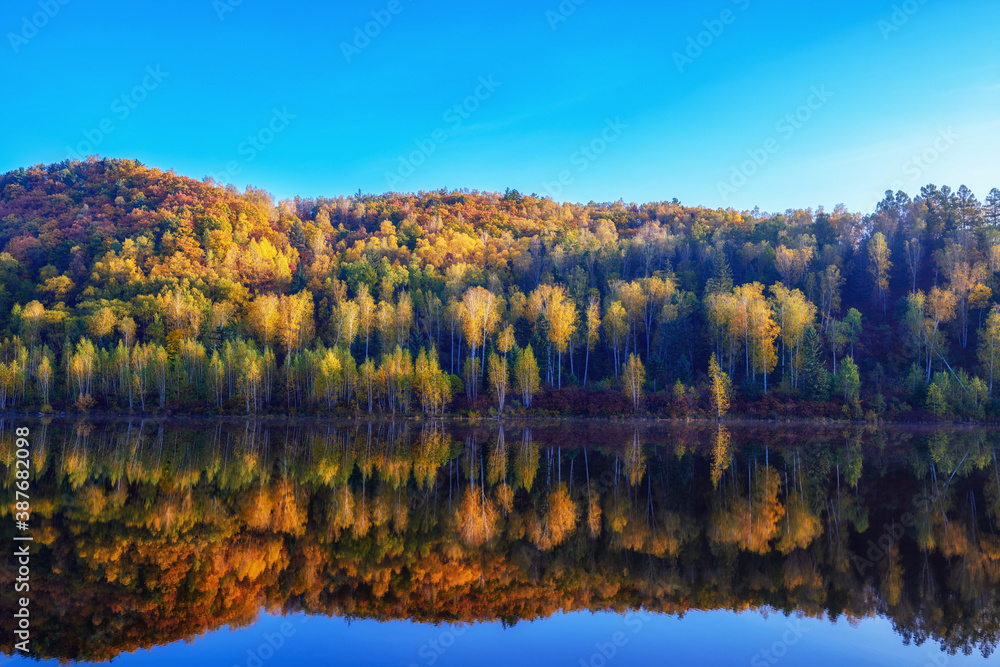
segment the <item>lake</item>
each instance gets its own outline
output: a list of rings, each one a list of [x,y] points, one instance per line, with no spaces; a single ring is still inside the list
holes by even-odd
[[[1,531],[9,552],[30,544],[30,592],[14,593],[20,568],[13,554],[3,560],[1,607],[4,664],[114,661],[126,665],[204,664],[253,666],[322,663],[341,665],[543,665],[674,664],[945,665],[987,662],[1000,635],[1000,473],[996,458],[1000,432],[989,429],[820,425],[561,421],[520,423],[207,421],[7,419],[0,423],[0,454],[7,497]],[[26,531],[15,524],[16,428],[28,428],[30,517]],[[14,650],[12,632],[25,594],[30,615],[29,655]]]

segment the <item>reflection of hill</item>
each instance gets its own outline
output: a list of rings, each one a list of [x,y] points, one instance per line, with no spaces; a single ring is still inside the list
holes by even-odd
[[[40,657],[94,660],[254,620],[261,609],[383,619],[488,621],[540,618],[561,610],[646,608],[660,612],[768,607],[815,616],[888,616],[905,639],[938,641],[949,650],[993,651],[1000,627],[996,594],[1000,580],[1000,482],[992,432],[810,431],[733,426],[728,439],[713,426],[642,428],[620,425],[461,429],[432,425],[324,425],[307,428],[244,426],[195,427],[147,422],[57,424],[33,427],[33,523],[36,542],[32,582],[33,648]],[[0,585],[9,587],[15,574],[9,561],[0,572]],[[6,429],[2,464],[10,467],[13,447]],[[0,614],[12,613],[10,596],[3,596]]]

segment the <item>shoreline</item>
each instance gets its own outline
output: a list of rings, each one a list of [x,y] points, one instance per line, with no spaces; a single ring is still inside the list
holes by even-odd
[[[372,414],[366,416],[362,413],[318,415],[286,414],[226,414],[212,415],[188,413],[123,413],[111,411],[61,412],[21,411],[0,412],[0,419],[76,420],[87,419],[94,421],[129,421],[134,420],[183,423],[213,423],[254,422],[280,424],[357,423],[436,423],[474,426],[491,424],[548,426],[561,424],[582,425],[590,424],[599,425],[621,424],[679,426],[702,426],[717,425],[733,427],[766,426],[793,428],[816,427],[865,427],[911,431],[934,430],[1000,430],[1000,424],[991,422],[919,421],[875,421],[801,417],[776,418],[754,418],[740,415],[719,419],[700,417],[684,418],[648,416],[619,417],[603,416],[569,416],[541,415],[528,417],[519,415],[474,417],[455,415],[445,415],[429,418],[422,415],[398,415]]]

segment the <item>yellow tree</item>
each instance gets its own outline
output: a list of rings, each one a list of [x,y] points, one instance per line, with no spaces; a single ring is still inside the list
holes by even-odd
[[[45,317],[46,313],[44,306],[38,300],[32,300],[20,310],[21,329],[26,341],[30,344],[34,343]],[[15,304],[15,310],[20,307]]]
[[[90,333],[100,341],[111,334],[117,323],[117,319],[112,309],[108,307],[102,307],[95,312],[90,318],[89,327]]]
[[[646,358],[649,359],[650,351],[650,341],[654,323],[657,317],[661,316],[664,308],[676,291],[676,285],[672,279],[658,276],[653,276],[640,281],[641,286],[645,297],[642,305],[643,309],[644,328],[646,341]]]
[[[49,397],[53,372],[53,368],[50,359],[48,355],[44,355],[38,367],[37,374],[38,385],[43,397],[43,406],[49,406]]]
[[[720,419],[725,415],[729,408],[729,395],[730,383],[729,376],[721,369],[714,351],[709,362],[709,371],[712,395],[712,404],[717,414],[717,418]]]
[[[257,333],[262,345],[266,347],[272,343],[277,328],[279,313],[279,299],[276,295],[268,293],[259,295],[254,299],[250,307],[250,320]]]
[[[845,282],[838,267],[831,263],[820,275],[820,289],[821,305],[820,312],[823,330],[826,331],[833,314],[839,312],[841,301],[840,291]]]
[[[379,333],[382,344],[382,350],[383,354],[388,353],[395,345],[394,340],[395,326],[394,328],[395,316],[393,304],[385,300],[380,300],[375,312],[375,327]]]
[[[463,331],[470,350],[471,368],[477,369],[478,351],[496,328],[500,319],[500,302],[495,294],[486,288],[478,286],[467,289],[459,306],[458,314],[461,321]],[[477,387],[473,386],[471,390],[473,398],[477,393]],[[472,381],[478,385],[478,380],[473,376]]]
[[[123,339],[125,347],[129,348],[134,340],[137,328],[137,324],[133,318],[126,316],[117,323],[117,328]]]
[[[370,336],[375,319],[375,303],[366,284],[362,284],[358,291],[356,302],[358,309],[359,325],[364,334],[365,340],[365,358],[368,359]]]
[[[747,331],[746,310],[745,306],[738,297],[739,288],[735,288],[731,293],[713,293],[706,298],[706,305],[709,328],[713,336],[721,364],[727,367],[731,377],[734,373],[737,356],[741,350],[746,348],[746,335]],[[747,371],[749,374],[749,362],[747,358]]]
[[[502,413],[504,409],[507,389],[509,384],[508,373],[508,369],[506,361],[495,353],[490,353],[488,371],[490,384],[492,385],[497,400],[499,411]]]
[[[790,367],[789,378],[792,387],[797,387],[802,363],[801,350],[806,330],[814,323],[817,311],[816,307],[799,289],[789,290],[779,282],[770,288],[773,294],[772,308],[777,319],[782,343],[781,358],[783,373],[786,368],[786,359]]]
[[[886,305],[889,282],[889,275],[892,268],[891,254],[884,235],[880,232],[876,232],[868,242],[869,270],[877,292],[878,298],[882,301],[884,314],[886,314]]]
[[[749,317],[751,324],[751,340],[754,351],[754,379],[758,371],[762,375],[764,393],[767,393],[767,376],[776,368],[777,360],[775,342],[779,334],[779,329],[772,319],[772,314],[762,297],[760,300],[753,302]]]
[[[497,349],[503,356],[504,362],[506,363],[509,352],[515,346],[515,335],[513,326],[509,324],[500,332],[497,338]]]
[[[534,393],[538,391],[540,384],[539,369],[531,346],[529,345],[519,353],[515,362],[515,382],[522,397],[522,402],[525,408],[530,408]]]
[[[402,292],[398,298],[394,314],[394,324],[395,328],[396,344],[404,348],[408,346],[414,315],[413,302],[408,292]]]
[[[555,374],[552,367],[552,346],[556,345],[559,355],[561,373],[561,353],[568,343],[576,327],[575,305],[569,300],[565,287],[561,285],[544,284],[539,286],[531,295],[529,302],[529,309],[539,335],[544,331],[547,342],[547,378],[550,384],[555,384]]]
[[[367,400],[367,409],[370,414],[373,410],[375,401],[377,397],[379,390],[380,379],[374,362],[367,358],[358,369],[359,381],[359,393],[363,393]]]
[[[550,339],[557,349],[558,359],[557,363],[558,369],[558,387],[561,388],[562,355],[566,351],[569,342],[577,327],[577,312],[573,300],[563,294],[561,299],[554,299],[550,305],[548,317],[550,322],[549,331]]]
[[[1000,369],[1000,306],[994,306],[984,326],[980,329],[978,339],[979,339],[978,356],[983,369],[988,369],[989,375],[989,393],[992,397],[993,382],[995,372]]]
[[[944,358],[940,348],[944,346],[944,336],[940,329],[941,325],[954,319],[957,300],[954,294],[949,290],[934,287],[925,299],[924,337],[927,354],[926,381],[930,382],[932,365],[935,354]]]
[[[627,315],[620,301],[613,301],[609,306],[603,322],[606,341],[612,350],[616,377],[618,376],[618,370],[621,364],[620,359],[620,353],[628,332]]]
[[[209,372],[208,377],[209,381],[209,385],[215,398],[215,404],[221,408],[222,402],[223,390],[225,386],[225,368],[221,358],[217,350],[214,350],[209,365]]]
[[[790,250],[782,243],[775,251],[774,266],[781,278],[782,283],[786,285],[794,285],[801,276],[796,276],[795,265],[795,250]]]
[[[636,281],[618,285],[617,294],[628,317],[629,329],[631,333],[631,349],[638,351],[638,325],[645,322],[644,314],[649,298],[641,283]],[[626,341],[626,354],[628,351],[628,341]]]
[[[196,290],[189,290],[185,288],[178,288],[162,294],[159,298],[161,308],[166,315],[167,324],[170,330],[181,330],[186,336],[197,337],[203,318],[203,305],[207,306],[207,300]]]
[[[626,395],[632,400],[634,409],[638,409],[643,393],[643,385],[645,381],[645,369],[641,361],[635,353],[631,353],[623,371],[623,389]]]
[[[992,290],[984,283],[987,277],[986,267],[981,264],[972,265],[964,261],[956,261],[952,263],[946,263],[946,267],[949,268],[950,278],[949,290],[955,295],[957,312],[960,319],[960,342],[963,348],[967,347],[968,339],[968,313],[975,308],[984,308],[989,302]]]
[[[420,397],[421,405],[425,413],[433,416],[441,413],[451,397],[451,387],[449,379],[440,367],[436,351],[432,348],[429,355],[421,349],[414,367],[415,387]]]
[[[287,354],[293,354],[299,352],[307,341],[311,339],[314,331],[313,316],[313,301],[312,294],[306,289],[294,295],[280,297],[277,320],[279,337]]]
[[[359,320],[359,308],[356,301],[344,300],[336,308],[338,315],[337,340],[337,345],[342,338],[345,344],[349,349],[357,335]]]
[[[779,333],[778,326],[774,323],[771,310],[763,296],[764,286],[755,282],[750,284],[739,286],[734,289],[736,325],[743,329],[743,344],[747,370],[747,374],[755,381],[758,373],[762,373],[764,392],[767,392],[767,375],[775,368],[777,361],[775,341]]]
[[[780,244],[775,253],[775,267],[781,277],[782,281],[786,286],[791,287],[801,282],[807,272],[810,263],[812,259],[812,248],[808,247],[800,249],[790,249]]]

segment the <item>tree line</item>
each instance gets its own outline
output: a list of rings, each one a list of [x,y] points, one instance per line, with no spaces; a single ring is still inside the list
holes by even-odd
[[[987,418],[999,413],[992,386],[1000,358],[1000,191],[993,189],[983,204],[966,188],[925,186],[916,197],[890,192],[868,216],[845,210],[734,211],[682,206],[681,202],[562,204],[534,195],[448,191],[275,201],[255,187],[242,192],[144,167],[135,161],[89,159],[19,170],[0,176],[0,325],[7,338],[0,351],[0,406],[242,411],[351,409],[372,412],[518,411],[559,405],[572,412],[574,396],[618,392],[629,410],[649,409],[673,414],[720,414],[709,363],[714,355],[735,409],[792,401],[856,418],[905,418],[923,413]]]

